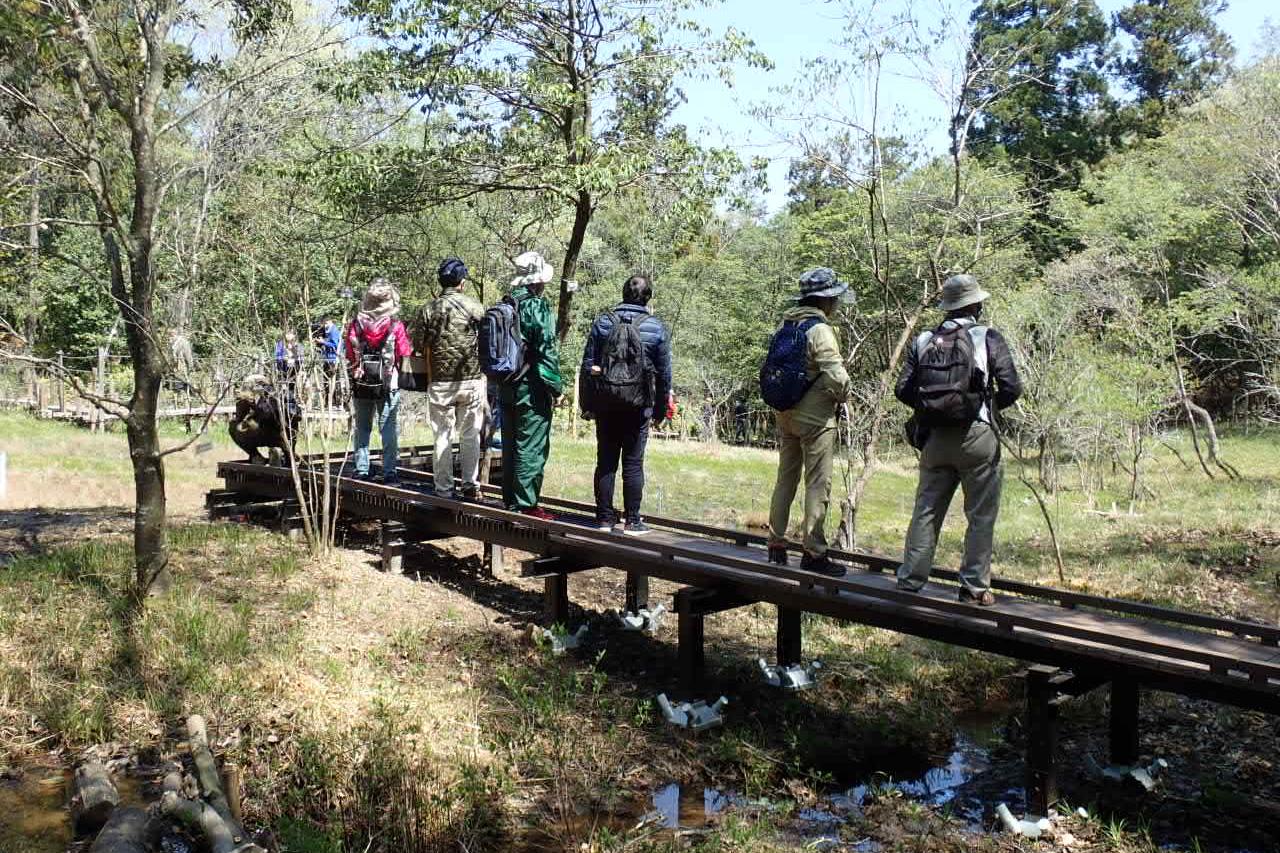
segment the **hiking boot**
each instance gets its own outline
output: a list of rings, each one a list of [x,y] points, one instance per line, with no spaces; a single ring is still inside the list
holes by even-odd
[[[555,521],[555,516],[541,507],[536,506],[519,510],[521,514],[538,520],[547,521]]]
[[[806,553],[802,559],[800,569],[821,574],[832,577],[843,577],[846,573],[846,568],[831,561],[827,555],[815,556]]]
[[[397,474],[388,474],[383,477],[382,481],[384,485],[393,486],[399,486],[401,481]]]
[[[480,499],[480,492],[478,486],[465,486],[457,492],[456,499],[465,502],[478,502]]]
[[[640,518],[633,521],[627,521],[623,527],[622,534],[629,536],[640,536],[647,535],[651,530]]]
[[[967,603],[985,607],[993,605],[997,603],[996,597],[989,589],[976,593],[966,588],[962,588],[957,599],[962,603]]]
[[[789,559],[788,550],[786,544],[768,544],[767,558],[769,563],[776,564],[784,566],[788,565]]]

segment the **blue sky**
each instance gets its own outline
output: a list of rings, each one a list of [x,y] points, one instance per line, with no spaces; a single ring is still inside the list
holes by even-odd
[[[773,212],[785,203],[787,165],[798,149],[784,138],[788,133],[771,130],[749,114],[751,104],[780,100],[773,90],[798,78],[806,60],[836,54],[835,42],[843,25],[842,4],[819,0],[728,0],[723,4],[703,11],[697,18],[719,34],[730,26],[748,35],[776,66],[771,72],[739,66],[731,89],[717,78],[684,80],[682,86],[688,99],[675,116],[709,144],[729,145],[745,159],[764,156],[770,160],[767,206]],[[916,139],[926,149],[936,151],[945,147],[945,105],[907,64],[888,65],[882,88],[882,116],[889,106],[895,131]],[[1270,4],[1253,0],[1235,0],[1219,18],[1219,24],[1232,37],[1241,61],[1257,55]],[[962,23],[974,4],[961,0],[930,0],[913,5],[926,24],[944,21],[944,7]],[[886,17],[904,8],[905,0],[876,3],[876,15]],[[1105,13],[1111,14],[1129,4],[1123,0],[1098,0]],[[868,13],[874,4],[846,2],[844,6]],[[863,81],[849,80],[848,91],[856,97]],[[1280,21],[1280,12],[1273,12],[1271,17]]]

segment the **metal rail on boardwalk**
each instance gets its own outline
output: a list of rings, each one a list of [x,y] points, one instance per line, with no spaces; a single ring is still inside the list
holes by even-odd
[[[997,582],[1006,594],[996,607],[984,608],[956,601],[955,572],[938,571],[941,580],[918,594],[900,591],[888,569],[897,563],[877,555],[835,552],[852,570],[838,579],[766,562],[760,535],[649,515],[646,520],[660,529],[645,537],[627,537],[596,529],[590,505],[561,498],[544,501],[565,514],[549,522],[510,512],[493,503],[465,503],[433,495],[430,473],[400,464],[401,487],[334,476],[329,479],[344,513],[382,521],[385,544],[458,535],[536,555],[526,573],[544,578],[548,621],[568,622],[568,575],[607,566],[628,572],[628,608],[648,600],[647,579],[654,576],[686,586],[676,593],[674,610],[679,616],[679,678],[687,690],[700,682],[703,665],[703,620],[708,614],[760,601],[778,606],[778,663],[800,663],[800,613],[809,612],[1038,663],[1028,674],[1028,713],[1035,734],[1028,747],[1032,803],[1045,806],[1052,798],[1054,721],[1061,699],[1110,683],[1113,762],[1128,764],[1138,757],[1138,687],[1145,686],[1280,715],[1280,628],[1011,581]],[[228,487],[222,498],[234,504],[293,499],[294,486],[288,469],[244,463],[222,463],[218,471]],[[405,448],[399,461],[427,459],[423,448]],[[322,461],[314,456],[304,461],[320,469]]]

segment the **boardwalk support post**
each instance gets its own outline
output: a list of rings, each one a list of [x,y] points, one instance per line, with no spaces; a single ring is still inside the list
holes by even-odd
[[[1034,665],[1028,669],[1026,676],[1027,724],[1027,751],[1026,756],[1028,812],[1032,814],[1047,815],[1049,808],[1058,798],[1055,762],[1058,736],[1058,708],[1060,700],[1054,680],[1059,671],[1054,666]]]
[[[504,570],[504,555],[503,546],[487,542],[483,544],[482,555],[482,570],[485,577],[492,578]]]
[[[1136,680],[1128,679],[1112,680],[1110,699],[1110,760],[1113,766],[1131,766],[1136,764],[1140,754],[1139,733],[1139,686]]]
[[[564,573],[548,574],[544,579],[544,604],[546,621],[553,626],[558,624],[568,628],[569,614],[568,581],[568,574]]]
[[[648,576],[628,571],[626,579],[624,613],[638,613],[642,609],[649,609],[649,582]]]
[[[678,616],[678,673],[681,690],[686,693],[693,691],[701,680],[705,663],[705,649],[704,616],[694,605],[694,588],[686,588],[678,591],[675,596],[675,606]]]
[[[802,664],[802,612],[794,608],[779,605],[777,609],[777,666],[784,667]]]
[[[403,556],[405,548],[405,527],[403,523],[384,519],[381,523],[381,570],[388,573],[400,573],[403,568]]]
[[[298,539],[302,533],[301,504],[295,499],[286,499],[280,502],[279,513],[277,520],[278,531],[291,539]]]

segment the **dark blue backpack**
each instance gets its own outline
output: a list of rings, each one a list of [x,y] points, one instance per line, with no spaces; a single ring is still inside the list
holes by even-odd
[[[480,367],[486,376],[498,383],[514,382],[523,376],[527,368],[525,361],[525,344],[520,326],[518,301],[508,295],[486,311],[480,324],[477,343]]]
[[[767,405],[779,412],[793,409],[805,395],[813,383],[807,377],[807,333],[814,325],[823,321],[818,318],[808,318],[801,321],[785,321],[770,339],[768,353],[760,371],[759,380],[762,398]]]

